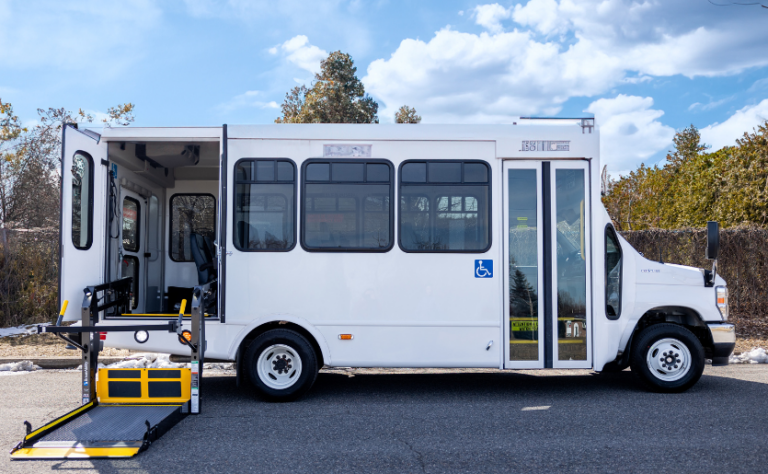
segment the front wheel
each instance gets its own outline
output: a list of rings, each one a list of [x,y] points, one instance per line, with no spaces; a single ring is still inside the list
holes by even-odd
[[[283,329],[274,329],[266,332],[257,337],[247,348],[244,360],[247,364],[247,371],[251,383],[258,392],[266,398],[272,401],[288,401],[297,399],[307,393],[315,381],[318,371],[317,357],[311,345],[304,336],[291,330]]]
[[[644,384],[653,390],[660,392],[672,393],[685,391],[697,382],[703,373],[705,362],[705,358],[703,346],[693,333],[684,327],[672,324],[659,324],[648,327],[638,334],[633,345],[631,357],[631,371],[638,376]]]

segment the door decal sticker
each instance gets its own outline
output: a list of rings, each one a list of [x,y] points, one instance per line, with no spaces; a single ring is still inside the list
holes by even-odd
[[[493,260],[475,260],[475,266],[474,264],[476,278],[493,278]]]

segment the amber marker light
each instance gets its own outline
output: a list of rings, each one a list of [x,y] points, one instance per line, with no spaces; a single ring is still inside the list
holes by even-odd
[[[353,339],[353,335],[351,334],[340,334],[339,337],[340,340],[351,340]]]
[[[187,342],[191,342],[192,336],[191,332],[188,330],[184,330],[179,337],[181,343],[184,344],[183,340],[186,340]]]

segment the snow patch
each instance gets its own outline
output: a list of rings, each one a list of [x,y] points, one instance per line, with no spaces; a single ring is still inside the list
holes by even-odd
[[[0,373],[7,372],[29,372],[34,371],[42,369],[29,360],[24,361],[8,363],[0,365]]]
[[[768,363],[768,354],[764,348],[753,348],[751,351],[742,353],[738,355],[731,355],[729,359],[729,364],[748,364]]]
[[[109,365],[99,364],[99,368],[112,368],[116,369],[123,368],[182,368],[189,367],[189,364],[174,363],[169,360],[170,356],[167,354],[143,353],[130,355],[123,360]]]
[[[114,369],[135,368],[139,369],[144,368],[191,368],[191,363],[177,363],[170,361],[170,354],[144,353],[138,353],[127,357],[123,360],[109,365],[99,364],[99,368],[112,368]],[[234,370],[234,364],[232,363],[206,363],[203,370]]]
[[[0,338],[5,337],[13,337],[25,335],[30,335],[37,334],[37,326],[47,326],[51,323],[39,323],[41,324],[21,325],[17,327],[0,328]]]

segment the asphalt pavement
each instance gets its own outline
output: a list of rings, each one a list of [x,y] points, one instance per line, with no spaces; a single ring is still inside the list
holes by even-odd
[[[321,373],[310,395],[298,402],[274,404],[263,402],[244,389],[238,389],[231,373],[206,374],[203,381],[203,414],[188,417],[141,454],[129,460],[58,461],[10,461],[9,455],[0,454],[0,473],[32,473],[58,471],[69,473],[180,473],[215,472],[313,473],[336,472],[367,473],[518,472],[758,473],[768,471],[768,365],[743,365],[707,368],[700,382],[688,392],[674,395],[649,393],[636,384],[630,371],[614,374],[597,374],[587,371],[487,371],[483,373],[356,373]],[[79,371],[41,371],[32,374],[0,377],[0,445],[9,450],[23,437],[23,420],[29,420],[35,428],[79,405]]]

